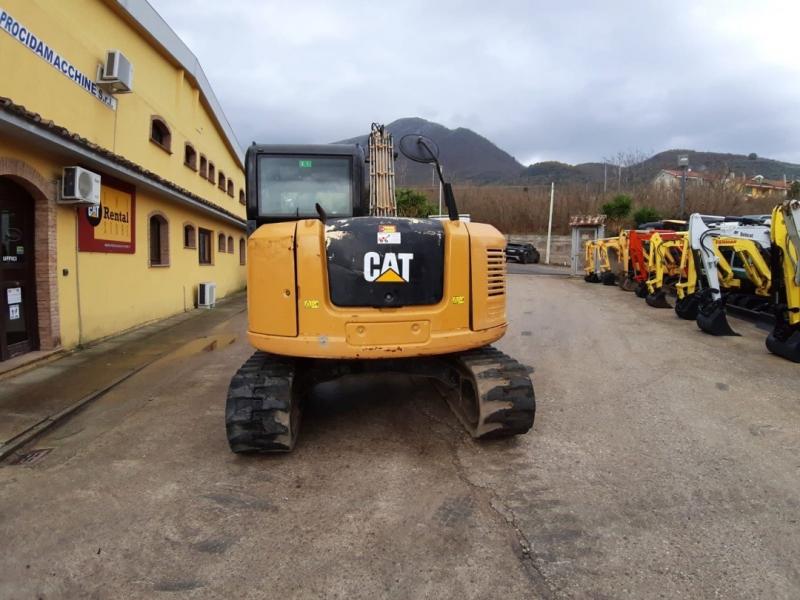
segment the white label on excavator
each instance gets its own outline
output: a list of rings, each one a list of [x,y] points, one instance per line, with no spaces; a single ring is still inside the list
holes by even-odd
[[[377,244],[401,244],[401,232],[377,232]]]

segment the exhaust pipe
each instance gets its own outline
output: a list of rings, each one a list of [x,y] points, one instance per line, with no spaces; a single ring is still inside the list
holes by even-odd
[[[675,312],[679,318],[687,320],[696,320],[698,313],[700,301],[697,293],[693,294],[687,295],[682,299],[678,299],[675,305]]]
[[[700,329],[705,332],[715,336],[739,336],[732,329],[728,323],[724,307],[724,302],[721,298],[720,300],[714,300],[704,305],[700,305],[696,320],[697,324]]]
[[[647,304],[652,307],[657,308],[672,308],[666,299],[666,293],[663,288],[659,288],[655,293],[651,294],[647,294],[645,299]]]

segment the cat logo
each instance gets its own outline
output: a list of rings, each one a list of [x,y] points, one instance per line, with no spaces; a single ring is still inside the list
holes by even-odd
[[[369,282],[394,283],[408,283],[410,280],[410,264],[414,257],[413,253],[386,253],[381,260],[380,253],[374,252],[367,252],[364,256],[364,279]]]

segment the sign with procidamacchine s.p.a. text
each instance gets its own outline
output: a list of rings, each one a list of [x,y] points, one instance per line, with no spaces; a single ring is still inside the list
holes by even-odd
[[[0,29],[22,44],[65,76],[109,108],[116,110],[117,100],[99,87],[93,79],[77,68],[72,62],[62,55],[1,7],[0,8]]]

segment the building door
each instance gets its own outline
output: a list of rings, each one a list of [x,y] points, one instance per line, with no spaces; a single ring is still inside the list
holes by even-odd
[[[37,329],[33,241],[34,237],[34,201],[24,189],[12,181],[4,178],[0,178],[0,360],[4,360],[32,350],[38,346]]]

